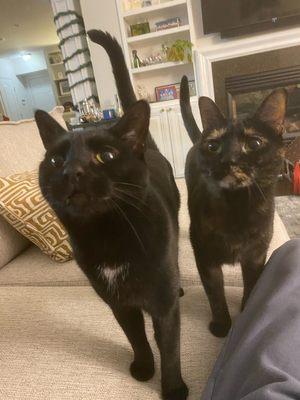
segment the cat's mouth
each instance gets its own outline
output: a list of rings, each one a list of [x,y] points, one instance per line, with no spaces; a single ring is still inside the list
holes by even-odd
[[[89,201],[89,196],[87,196],[87,194],[77,189],[75,189],[71,191],[71,192],[66,198],[65,202],[66,206],[75,205],[80,205]]]
[[[95,204],[99,204],[106,201],[110,199],[110,196],[106,195],[107,196],[97,196],[97,197],[90,195],[82,190],[75,188],[77,189],[74,189],[67,195],[65,199],[65,203],[66,207],[78,209],[81,209],[86,208],[90,206],[95,206]]]
[[[224,189],[228,189],[232,190],[241,188],[251,186],[252,182],[252,178],[239,167],[237,166],[231,166],[229,172],[226,176],[219,180],[219,183],[220,187]]]

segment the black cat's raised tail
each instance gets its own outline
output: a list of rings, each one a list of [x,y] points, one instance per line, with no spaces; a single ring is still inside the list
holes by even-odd
[[[195,143],[199,140],[201,133],[198,127],[192,112],[190,101],[190,96],[188,82],[188,78],[185,76],[182,77],[180,88],[180,102],[181,112],[186,129],[192,142]]]
[[[100,30],[93,29],[88,31],[87,33],[89,37],[93,42],[98,44],[103,47],[109,56],[118,92],[123,110],[126,111],[133,103],[137,101],[130,79],[129,73],[125,61],[122,49],[116,39],[111,36],[108,32],[104,32]]]
[[[108,55],[111,63],[114,76],[119,96],[123,110],[126,111],[137,101],[136,95],[135,95],[124,56],[123,51],[117,40],[111,36],[108,32],[93,29],[88,31],[87,33],[91,41],[98,44],[104,48]],[[154,150],[158,150],[157,146],[151,135],[148,135],[147,140],[147,147]]]

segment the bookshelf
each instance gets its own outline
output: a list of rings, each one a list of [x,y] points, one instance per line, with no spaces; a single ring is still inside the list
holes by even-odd
[[[191,63],[186,60],[182,61],[170,61],[164,56],[163,62],[140,66],[138,69],[134,67],[132,52],[135,49],[140,59],[144,60],[152,56],[163,55],[162,45],[170,47],[178,40],[186,40],[195,44],[195,39],[194,24],[192,16],[192,7],[191,0],[152,0],[152,5],[127,10],[126,5],[131,1],[123,0],[116,0],[123,45],[126,60],[135,90],[138,95],[142,88],[143,93],[147,93],[147,99],[152,103],[158,102],[155,88],[170,85],[178,85],[183,75],[187,75],[190,81],[195,81],[195,67],[193,62]],[[131,34],[131,26],[140,23],[149,23],[150,32],[134,36]],[[169,27],[166,29],[156,30],[156,23],[167,20],[178,17],[181,23],[177,26]]]

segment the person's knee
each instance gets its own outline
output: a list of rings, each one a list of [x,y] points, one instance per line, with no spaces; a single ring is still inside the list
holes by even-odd
[[[277,250],[287,253],[292,254],[290,253],[300,254],[300,238],[298,239],[294,239],[290,240],[284,244],[278,249]]]
[[[269,261],[269,263],[273,265],[273,268],[277,268],[281,270],[286,272],[286,274],[288,270],[294,271],[298,266],[300,269],[300,239],[294,239],[287,242],[277,249],[273,253]],[[284,270],[281,269],[284,264]]]

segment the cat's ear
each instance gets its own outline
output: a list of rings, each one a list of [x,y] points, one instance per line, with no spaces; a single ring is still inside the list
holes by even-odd
[[[62,134],[66,133],[66,130],[54,119],[46,112],[42,110],[37,110],[35,113],[35,118],[39,131],[42,141],[46,150],[48,150],[57,140]]]
[[[140,100],[131,106],[126,112],[119,122],[112,128],[112,132],[120,138],[128,143],[132,148],[135,153],[142,154],[144,151],[144,147],[147,136],[149,131],[150,115],[150,107],[148,103],[144,100]]]
[[[277,134],[281,135],[284,131],[284,122],[286,114],[287,106],[288,94],[285,89],[277,89],[272,92],[263,102],[259,108],[253,118],[256,119],[271,127]]]
[[[204,96],[199,98],[199,107],[202,121],[203,129],[204,130],[210,130],[219,129],[226,126],[228,124],[227,123],[226,119],[218,107],[210,98]]]

